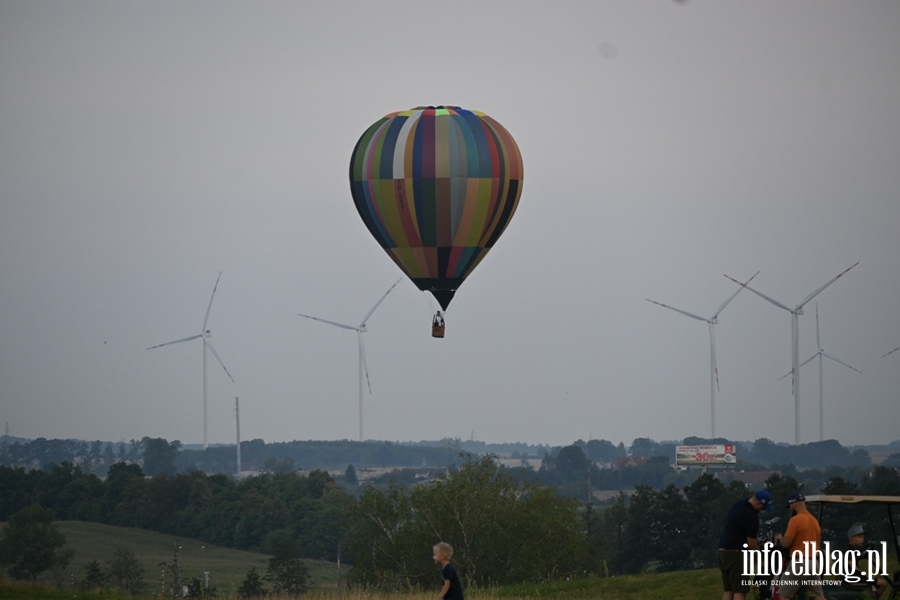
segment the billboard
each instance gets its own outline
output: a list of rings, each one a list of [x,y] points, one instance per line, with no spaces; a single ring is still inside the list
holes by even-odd
[[[680,445],[676,446],[676,466],[732,466],[736,464],[736,459],[735,446],[732,444],[711,444],[709,445]]]

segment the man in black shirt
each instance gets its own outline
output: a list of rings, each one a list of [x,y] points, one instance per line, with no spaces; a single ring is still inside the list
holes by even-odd
[[[750,586],[745,584],[749,578],[742,575],[743,566],[742,553],[743,548],[756,550],[759,525],[758,513],[765,508],[769,512],[773,511],[771,494],[765,490],[760,490],[748,499],[741,499],[732,506],[726,516],[723,531],[719,541],[718,561],[724,587],[723,600],[745,600]]]

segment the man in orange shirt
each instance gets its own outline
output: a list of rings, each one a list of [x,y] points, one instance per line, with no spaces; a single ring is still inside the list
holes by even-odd
[[[791,496],[788,501],[787,507],[791,509],[792,515],[784,535],[776,535],[775,541],[788,550],[788,558],[784,563],[791,566],[795,551],[799,551],[802,555],[807,556],[807,551],[812,550],[813,544],[816,549],[821,549],[821,528],[814,516],[807,509],[804,496],[798,493]],[[801,586],[799,582],[804,579],[814,580],[820,577],[814,574],[793,573],[782,575],[785,580],[798,582],[797,584],[787,583],[781,586],[779,590],[782,597],[789,600],[795,596],[801,587],[805,587],[809,596],[815,600],[824,600],[824,593],[821,584]],[[809,543],[804,547],[804,541]]]

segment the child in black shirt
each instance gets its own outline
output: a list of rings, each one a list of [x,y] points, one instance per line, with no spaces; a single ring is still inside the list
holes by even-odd
[[[442,570],[443,586],[438,596],[438,600],[463,600],[463,592],[461,584],[455,568],[450,562],[453,552],[452,546],[445,542],[441,542],[433,547],[433,558],[436,563],[442,566]]]

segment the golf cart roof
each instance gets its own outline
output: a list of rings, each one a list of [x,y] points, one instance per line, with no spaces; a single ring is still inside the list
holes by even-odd
[[[846,504],[896,504],[900,505],[900,496],[861,495],[810,495],[806,497],[806,503],[823,503]]]

